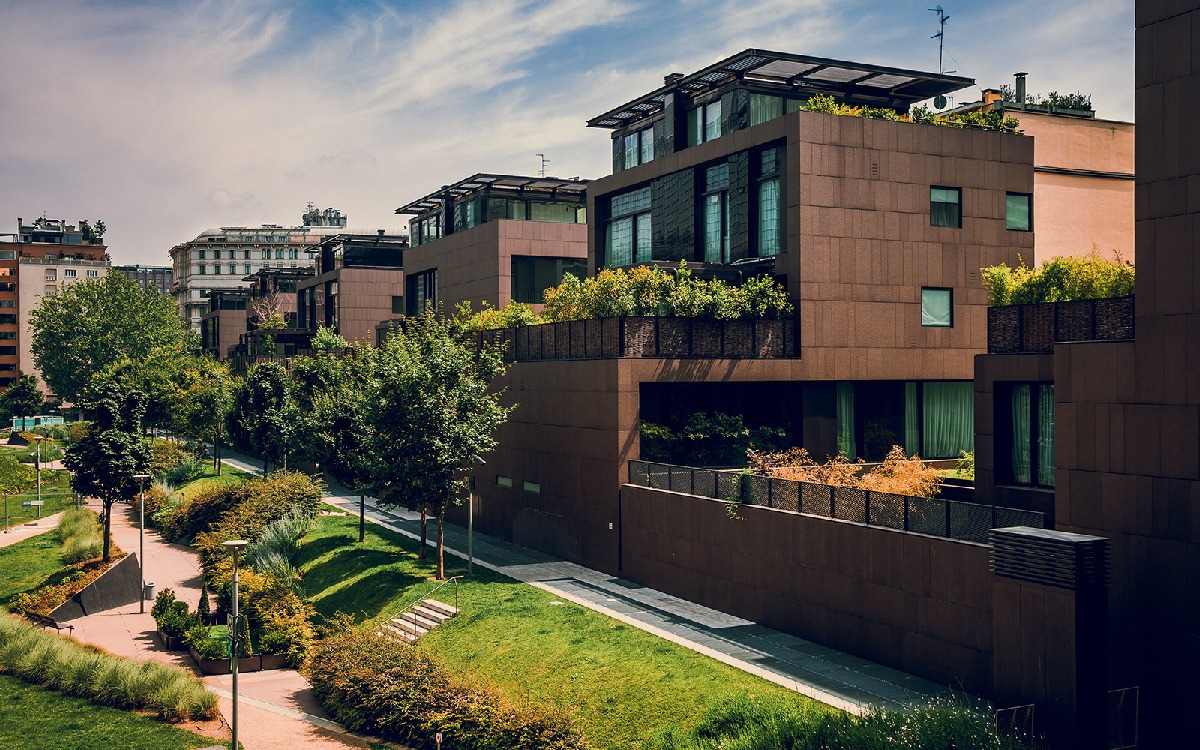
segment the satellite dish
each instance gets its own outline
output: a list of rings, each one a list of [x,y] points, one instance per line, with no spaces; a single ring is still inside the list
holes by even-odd
[[[947,98],[943,95],[936,95],[933,101],[935,108],[940,109],[944,109],[947,105]]]

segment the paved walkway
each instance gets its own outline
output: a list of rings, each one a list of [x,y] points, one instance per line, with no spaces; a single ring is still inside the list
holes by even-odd
[[[475,532],[473,545],[475,564],[535,586],[563,598],[848,712],[860,714],[873,706],[899,708],[950,694],[950,688],[793,636],[646,587]],[[367,519],[393,530],[419,540],[419,514],[402,510],[380,508],[368,497]],[[467,558],[467,530],[447,522],[445,529],[446,554]],[[332,483],[327,502],[357,516],[359,497]],[[225,462],[247,471],[261,471],[261,463],[236,454]]]
[[[46,532],[56,527],[62,513],[56,514],[22,524],[15,525],[6,530],[0,531],[0,547],[5,547]]]

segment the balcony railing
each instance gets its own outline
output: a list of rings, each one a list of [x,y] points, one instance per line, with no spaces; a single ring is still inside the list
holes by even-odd
[[[1051,352],[1055,343],[1070,342],[1131,340],[1134,336],[1134,296],[1117,298],[988,307],[988,350],[989,354]]]
[[[726,320],[674,317],[614,317],[563,322],[475,332],[476,342],[490,341],[507,343],[506,359],[517,362],[574,359],[621,358],[786,358],[799,356],[798,322],[796,318]]]
[[[770,477],[638,461],[629,461],[629,483],[634,485],[842,520],[905,531],[988,544],[990,529],[1016,526],[1045,527],[1044,514],[1040,512],[942,499],[908,496],[870,491],[855,487],[835,486]]]

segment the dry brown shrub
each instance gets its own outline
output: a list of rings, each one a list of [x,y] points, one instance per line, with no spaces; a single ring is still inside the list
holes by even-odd
[[[938,470],[926,466],[917,455],[908,457],[902,447],[894,445],[884,462],[868,473],[861,474],[862,460],[850,461],[843,452],[821,464],[816,463],[804,448],[794,447],[782,452],[758,452],[751,449],[747,451],[748,464],[753,473],[774,478],[839,486],[848,486],[894,494],[935,498],[941,478]]]
[[[937,495],[941,478],[940,471],[924,464],[916,454],[909,458],[901,446],[893,446],[883,463],[862,478],[860,486],[867,490],[902,495],[932,498]]]

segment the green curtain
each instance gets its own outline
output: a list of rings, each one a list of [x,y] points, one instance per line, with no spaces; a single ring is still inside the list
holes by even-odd
[[[1054,385],[1039,385],[1038,405],[1038,485],[1053,487],[1055,483],[1054,424]]]
[[[920,452],[920,429],[917,382],[906,382],[905,387],[905,416],[904,420],[905,440],[905,450],[909,457]]]
[[[1031,458],[1030,454],[1031,438],[1031,385],[1014,385],[1012,392],[1012,475],[1015,482],[1021,484],[1029,484],[1031,480]]]
[[[764,257],[778,255],[780,251],[780,186],[778,178],[762,181],[759,185],[758,250],[758,257]]]
[[[858,454],[855,439],[855,384],[848,382],[838,382],[836,391],[837,411],[837,450],[852,459]]]
[[[923,386],[923,431],[924,435],[922,457],[928,459],[957,457],[961,451],[973,450],[974,436],[974,407],[973,386],[972,382],[925,382]]]

